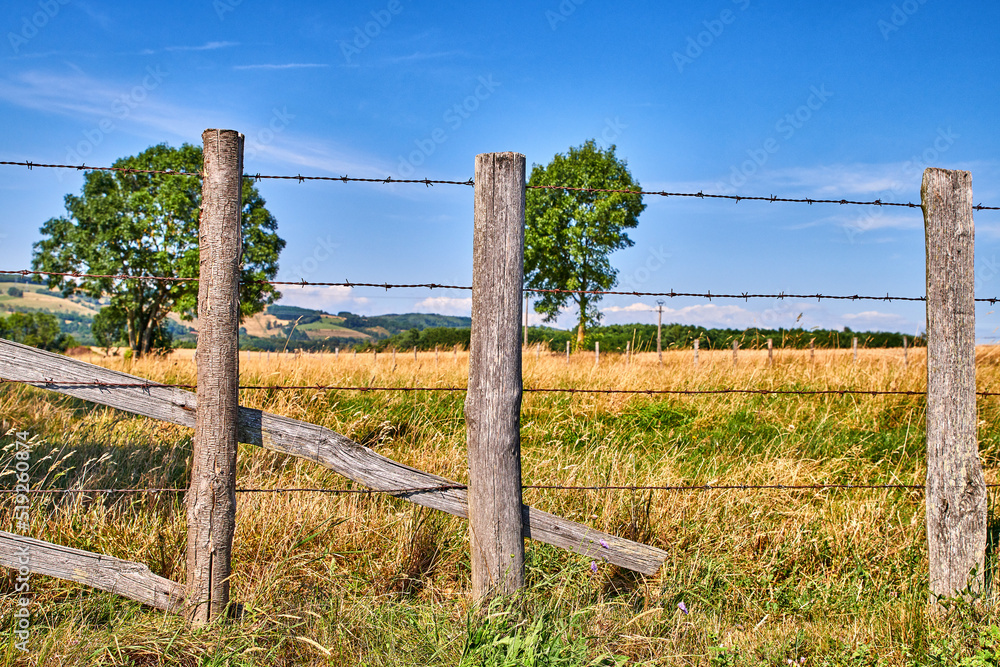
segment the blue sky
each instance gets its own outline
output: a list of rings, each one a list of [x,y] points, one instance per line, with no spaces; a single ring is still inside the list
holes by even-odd
[[[433,3],[404,0],[274,3],[245,0],[151,3],[7,0],[0,11],[0,159],[104,165],[158,143],[197,143],[206,127],[236,129],[246,134],[246,170],[260,173],[468,179],[477,153],[514,150],[541,164],[590,138],[616,149],[644,189],[916,202],[924,166],[971,170],[976,202],[1000,206],[1000,143],[997,126],[1000,97],[1000,5],[994,2],[923,0],[817,3],[723,0],[659,3],[548,0],[496,3]],[[631,248],[613,254],[621,285],[631,290],[921,295],[925,292],[922,218],[919,210],[648,197]],[[467,187],[273,182],[258,184],[286,242],[279,280],[471,283],[472,189]],[[915,332],[924,328],[923,305],[893,302],[733,301],[678,298],[666,302],[664,319],[713,326],[795,326],[844,327]],[[27,268],[43,221],[62,213],[65,193],[78,193],[83,177],[74,171],[0,167],[0,268]],[[414,311],[469,314],[469,293],[333,288],[287,288],[282,303],[368,314]],[[977,296],[1000,296],[1000,212],[977,212]],[[609,297],[602,301],[606,322],[656,322],[654,298]],[[1000,336],[999,313],[984,305],[977,309],[978,338],[984,343]],[[570,327],[574,314],[566,311],[557,324]]]

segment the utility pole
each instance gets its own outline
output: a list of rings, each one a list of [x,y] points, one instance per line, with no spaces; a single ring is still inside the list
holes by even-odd
[[[657,341],[657,349],[659,364],[662,365],[661,331],[662,327],[662,313],[664,301],[662,300],[658,300],[658,318]]]

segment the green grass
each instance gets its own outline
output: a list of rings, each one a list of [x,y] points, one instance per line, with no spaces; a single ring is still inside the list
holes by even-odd
[[[527,543],[527,589],[521,596],[476,610],[469,599],[468,533],[465,522],[388,497],[309,494],[239,494],[232,598],[245,606],[242,620],[193,629],[179,619],[101,591],[33,575],[32,633],[28,655],[0,642],[0,665],[775,665],[996,665],[1000,651],[1000,620],[994,602],[954,605],[941,616],[929,616],[923,493],[909,490],[780,490],[650,492],[525,490],[526,503],[666,550],[669,556],[657,575],[645,578],[577,555],[541,543]],[[924,405],[920,397],[802,396],[622,396],[530,393],[522,405],[522,475],[526,484],[721,484],[922,483]],[[30,474],[33,487],[185,487],[192,431],[22,386],[1,385],[0,428],[30,431],[35,437]],[[770,370],[752,356],[734,372],[724,353],[702,353],[702,366],[692,370],[684,353],[671,353],[661,370],[652,354],[628,365],[610,354],[596,370],[589,355],[567,368],[562,357],[524,359],[528,386],[641,387],[923,388],[919,353],[912,350],[910,368],[875,353],[852,365],[848,353],[826,353],[815,367],[788,353]],[[242,403],[328,426],[406,464],[459,480],[466,480],[464,393],[252,392],[243,395]],[[88,497],[35,497],[31,536],[147,564],[158,575],[184,582],[185,511],[180,494]],[[360,358],[243,361],[244,382],[462,386],[465,364],[425,352],[416,363],[411,356]],[[302,460],[241,445],[238,461],[238,487],[345,487],[343,478]],[[981,448],[988,481],[996,480],[999,402],[980,398]],[[195,379],[189,359],[179,352],[164,360],[143,360],[126,370],[170,383]],[[13,577],[0,580],[0,635],[12,641]],[[0,485],[10,485],[12,434],[0,440]],[[980,363],[980,388],[997,387],[997,366]],[[1000,520],[990,505],[991,536],[1000,535]],[[9,502],[0,509],[4,528],[11,526]]]

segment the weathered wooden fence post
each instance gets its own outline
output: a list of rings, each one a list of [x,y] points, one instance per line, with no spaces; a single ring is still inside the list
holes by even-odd
[[[810,362],[814,364],[815,358],[815,338],[811,338],[809,343],[810,357]]]
[[[520,408],[522,392],[522,365],[520,337],[525,213],[525,156],[509,152],[476,155],[475,172],[472,319],[468,388],[465,406],[469,463],[468,510],[469,514],[473,599],[480,600],[496,594],[511,594],[524,586],[524,555],[520,447]]]
[[[694,366],[698,366],[699,346],[699,338],[695,338],[693,346],[694,354]]]
[[[858,337],[852,337],[852,346],[853,362],[857,362]]]
[[[570,359],[571,345],[570,341],[566,341],[566,362],[568,366],[570,363]]]
[[[599,341],[595,341],[595,366],[599,365],[600,351],[600,346]]]
[[[975,369],[974,235],[972,182],[970,172],[929,168],[924,171],[921,192],[926,234],[927,330],[927,449],[926,512],[931,601],[942,596],[951,597],[966,589],[975,595],[984,591],[987,504],[984,478],[978,450]]]
[[[207,623],[223,614],[229,603],[232,544],[235,527],[235,473],[237,442],[239,356],[238,351],[240,266],[242,253],[241,202],[244,135],[232,130],[207,129],[203,134],[204,158],[201,213],[199,229],[200,276],[198,305],[199,329],[197,349],[197,411],[190,485],[187,498],[188,539],[187,544],[187,616],[196,624]]]

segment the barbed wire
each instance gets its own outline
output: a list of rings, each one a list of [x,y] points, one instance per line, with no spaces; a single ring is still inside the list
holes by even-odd
[[[627,491],[631,492],[654,491],[670,492],[784,490],[791,491],[822,490],[925,490],[925,485],[919,484],[836,483],[832,484],[713,484],[691,485],[568,485],[534,484],[522,485],[521,490],[592,491]],[[318,487],[264,488],[237,488],[235,493],[319,493],[331,495],[367,495],[376,494],[399,495],[457,490],[467,490],[468,486],[464,484],[448,484],[436,486],[382,490],[372,489],[333,489]],[[26,490],[0,489],[0,493],[18,494],[22,493],[39,494],[108,493],[186,493],[188,488],[169,487],[165,488],[58,489],[32,489]],[[999,483],[986,483],[985,488],[999,488]]]
[[[684,292],[652,292],[601,290],[584,290],[524,288],[523,293],[556,293],[602,295],[619,295],[641,297],[662,297],[675,298],[686,297],[711,299],[741,299],[746,301],[750,299],[800,299],[866,301],[890,302],[894,301],[917,302],[926,302],[926,296],[911,297],[887,295],[883,296],[861,295],[828,295],[820,293],[804,294],[782,292],[767,294],[760,294],[745,292],[738,293]],[[240,281],[244,284],[260,284],[294,286],[370,287],[386,289],[413,288],[471,290],[472,286],[437,283],[415,283],[403,284],[352,282],[348,280],[340,282],[280,281]],[[62,277],[130,280],[147,280],[177,282],[198,282],[200,278],[184,278],[142,275],[108,274],[94,274],[75,272],[53,272],[21,269],[23,270],[0,270],[0,274],[26,276],[37,275]],[[1000,301],[1000,297],[982,297],[973,300],[994,305]]]
[[[436,492],[451,490],[465,490],[467,485],[455,484],[383,490],[362,488],[356,489],[297,488],[237,488],[235,493],[268,493],[291,492],[316,492],[339,495],[356,494],[364,495],[382,493],[391,495]],[[19,491],[15,489],[0,489],[0,493],[68,494],[77,493],[187,493],[187,488],[169,487],[165,488],[128,488],[106,489],[31,489]]]
[[[904,207],[909,208],[921,208],[921,204],[910,202],[885,202],[880,199],[865,201],[843,199],[799,198],[749,195],[679,192],[602,188],[592,188],[561,185],[526,185],[526,189],[551,190],[651,196],[731,200],[737,203],[744,200],[756,201],[815,204],[825,204]],[[366,178],[342,176],[265,175],[258,173],[242,175],[258,182],[263,179],[292,180],[299,182],[314,181],[362,182],[386,184],[401,183],[423,184],[428,187],[436,184],[474,186],[474,179],[470,178],[466,180],[400,179],[390,177],[380,178]],[[0,161],[0,165],[23,166],[30,170],[34,168],[61,168],[85,171],[102,171],[180,176],[202,176],[202,172],[186,172],[170,170],[141,169],[122,167],[94,167],[85,165],[47,164],[28,161]],[[972,207],[975,211],[990,210],[1000,210],[1000,206],[986,206],[981,203]]]
[[[820,389],[811,390],[781,389],[750,389],[728,388],[704,389],[650,389],[525,387],[521,390],[526,393],[559,393],[651,395],[713,395],[734,394],[757,395],[835,395],[840,396],[857,395],[880,396],[925,396],[927,392],[916,390]],[[239,385],[240,390],[286,391],[297,390],[378,392],[466,392],[468,387],[421,387],[306,385]],[[16,384],[110,388],[130,388],[147,390],[157,388],[197,389],[197,385],[147,382],[135,383],[112,383],[99,380],[89,381],[61,381],[49,378],[33,379],[20,379],[0,378],[0,384]],[[977,391],[976,396],[989,397],[1000,396],[1000,391]]]

